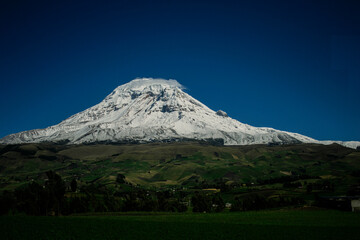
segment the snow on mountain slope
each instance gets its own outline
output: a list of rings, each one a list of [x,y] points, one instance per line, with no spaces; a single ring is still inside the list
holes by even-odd
[[[38,129],[12,134],[0,139],[0,143],[7,144],[12,144],[32,142],[60,142],[65,141],[73,144],[99,142],[104,141],[110,142],[129,141],[147,142],[180,139],[223,139],[226,145],[268,144],[272,143],[276,144],[305,143],[322,143],[311,138],[299,134],[276,130],[271,128],[257,128],[240,122],[231,118],[224,112],[220,110],[215,112],[183,91],[183,87],[175,80],[170,80],[147,78],[139,78],[118,87],[100,103],[79,113],[72,116],[56,125],[43,129]],[[347,144],[339,141],[340,144],[356,148],[360,143]],[[323,142],[328,145],[333,142]]]

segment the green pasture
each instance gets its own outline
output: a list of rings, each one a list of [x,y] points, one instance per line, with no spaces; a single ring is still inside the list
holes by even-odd
[[[0,216],[0,239],[129,239],[308,239],[359,239],[360,215],[355,213],[324,210],[277,210],[275,211],[266,211],[210,214],[199,214],[187,213],[183,214],[165,213],[114,213],[103,216],[99,215],[95,216],[40,217],[22,216]]]

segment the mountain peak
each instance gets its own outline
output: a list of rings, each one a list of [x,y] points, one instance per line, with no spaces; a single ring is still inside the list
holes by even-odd
[[[68,142],[73,144],[101,142],[103,141],[110,142],[136,141],[141,142],[164,141],[180,139],[222,139],[225,145],[272,144],[290,144],[303,142],[308,143],[322,143],[314,139],[299,134],[276,130],[271,128],[259,128],[244,124],[230,117],[222,110],[215,112],[188,94],[182,91],[184,87],[174,79],[169,80],[158,78],[137,78],[118,87],[100,103],[72,116],[58,124],[44,129],[38,129],[12,134],[0,139],[0,144],[12,144],[32,142]],[[360,142],[351,143],[341,142],[340,144],[356,148]]]
[[[133,80],[116,88],[115,90],[123,90],[142,91],[147,88],[155,87],[168,88],[177,88],[182,89],[184,88],[180,83],[173,79],[165,80],[167,79],[157,78],[137,78]]]

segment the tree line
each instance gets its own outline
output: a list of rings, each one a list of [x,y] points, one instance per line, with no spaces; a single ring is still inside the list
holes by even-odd
[[[51,215],[66,215],[91,212],[111,212],[144,211],[185,212],[190,208],[193,212],[220,212],[225,210],[225,203],[220,193],[211,193],[198,190],[192,190],[188,191],[182,190],[148,190],[126,183],[124,175],[119,174],[116,179],[117,184],[121,184],[126,185],[128,190],[123,189],[120,191],[107,189],[106,186],[101,186],[93,184],[82,185],[79,189],[76,178],[72,180],[69,186],[62,180],[61,176],[52,171],[46,172],[47,179],[44,184],[40,184],[34,181],[20,187],[13,191],[4,191],[0,197],[0,215],[9,214],[24,213],[30,215],[42,215],[46,216]],[[293,197],[286,197],[280,196],[276,198],[267,198],[258,194],[251,194],[241,197],[236,197],[231,207],[230,211],[243,211],[256,210],[294,205],[300,205],[304,203],[303,198]],[[218,182],[221,192],[229,191],[222,182]]]
[[[252,194],[250,195],[242,198],[238,197],[235,198],[235,201],[230,210],[231,211],[249,211],[266,209],[283,207],[292,206],[300,206],[304,204],[305,203],[304,199],[300,197],[282,196],[267,198],[259,194]]]
[[[76,213],[95,212],[139,211],[159,211],[182,212],[187,211],[187,206],[179,196],[175,196],[168,191],[149,191],[139,188],[132,188],[131,190],[122,192],[115,192],[111,191],[105,187],[96,186],[93,184],[83,186],[79,193],[74,193],[78,190],[77,182],[74,178],[70,184],[71,192],[66,192],[67,187],[65,183],[59,175],[52,171],[46,173],[47,179],[43,185],[34,181],[18,188],[14,192],[4,191],[0,198],[0,214],[23,213],[30,215],[67,215]],[[117,182],[124,182],[124,176],[120,174],[117,178]]]

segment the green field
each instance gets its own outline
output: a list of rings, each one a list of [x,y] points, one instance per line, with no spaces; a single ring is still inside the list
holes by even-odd
[[[355,213],[324,210],[277,210],[275,211],[260,211],[233,213],[203,214],[193,214],[155,213],[151,214],[132,213],[128,215],[124,213],[114,216],[78,216],[56,217],[0,216],[0,239],[128,239],[328,239],[359,239],[360,219],[360,214]]]

